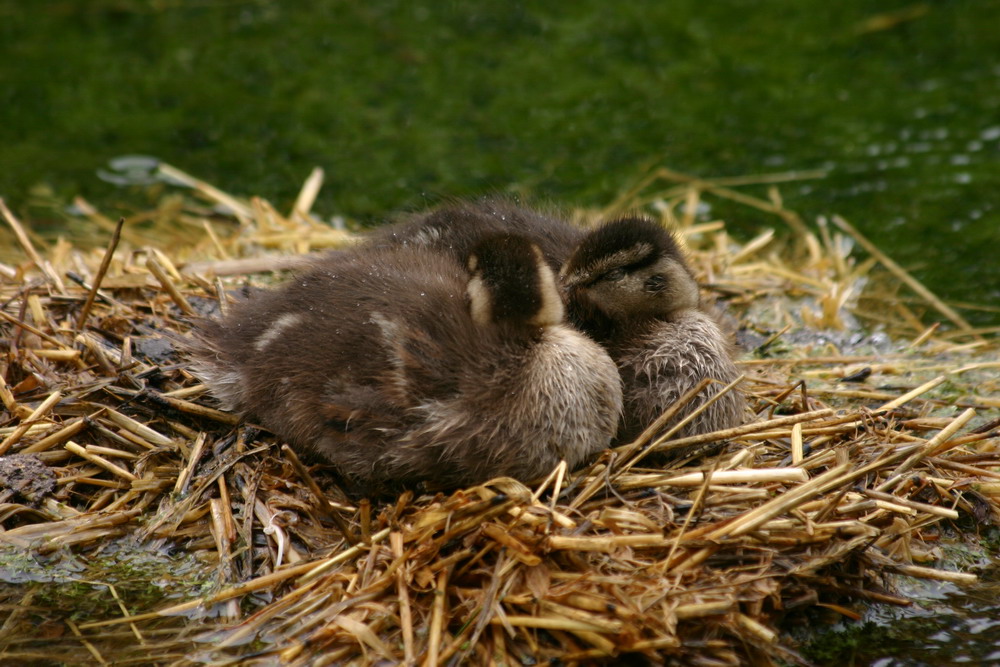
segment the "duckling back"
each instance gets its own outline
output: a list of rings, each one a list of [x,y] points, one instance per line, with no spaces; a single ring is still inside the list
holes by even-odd
[[[462,262],[484,237],[502,234],[513,234],[525,237],[537,246],[551,267],[556,270],[566,261],[574,248],[584,236],[584,230],[567,222],[558,216],[520,205],[504,197],[493,196],[472,200],[451,202],[429,212],[416,215],[396,223],[383,226],[373,231],[369,238],[369,243],[382,246],[420,246],[449,253]]]
[[[535,246],[521,239],[504,243],[487,239],[468,269],[448,254],[417,246],[369,247],[328,257],[284,286],[234,308],[228,318],[203,326],[194,353],[194,369],[226,406],[256,419],[301,451],[314,454],[337,467],[362,493],[425,483],[440,487],[473,484],[502,474],[528,480],[545,474],[563,458],[573,467],[607,446],[615,432],[622,399],[617,369],[602,348],[561,322],[561,308],[552,275]],[[540,298],[524,300],[519,309],[510,297],[526,290]],[[500,257],[495,267],[482,264],[481,257],[492,253]]]

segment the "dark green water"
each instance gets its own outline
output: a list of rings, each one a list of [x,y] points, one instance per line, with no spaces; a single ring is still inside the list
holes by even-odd
[[[996,635],[1000,619],[1000,609],[995,598],[1000,589],[996,581],[986,581],[965,591],[949,584],[903,581],[901,593],[911,599],[912,606],[904,608],[877,606],[867,609],[861,621],[844,621],[830,625],[814,623],[809,631],[813,640],[803,651],[817,665],[841,666],[848,665],[879,667],[941,667],[957,665],[1000,665],[1000,642]]]
[[[574,3],[213,0],[0,0],[0,191],[24,217],[42,221],[53,212],[33,202],[30,189],[44,183],[63,201],[80,193],[109,211],[128,195],[95,175],[116,155],[154,155],[236,194],[259,194],[287,206],[312,166],[323,166],[329,175],[316,210],[373,220],[392,210],[420,207],[443,196],[515,189],[565,204],[604,204],[650,163],[704,176],[823,168],[828,178],[782,186],[786,204],[807,216],[841,213],[946,299],[1000,303],[1000,263],[996,259],[1000,222],[1000,4],[997,0],[912,2],[770,0],[608,2],[580,0]],[[757,225],[776,221],[718,203],[713,212],[749,235]],[[969,318],[982,324],[1000,322],[1000,314],[971,312]]]

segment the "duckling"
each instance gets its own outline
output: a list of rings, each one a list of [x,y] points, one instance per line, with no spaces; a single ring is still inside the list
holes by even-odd
[[[624,386],[624,414],[616,440],[629,443],[680,397],[706,377],[727,384],[740,376],[733,359],[734,349],[711,312],[701,302],[696,280],[673,236],[658,223],[639,217],[627,217],[609,222],[590,232],[578,245],[560,272],[560,280],[566,290],[569,313],[576,326],[604,345],[618,366]],[[736,426],[743,423],[745,400],[740,392],[730,391],[677,433],[678,438]],[[720,385],[711,385],[664,427],[670,428],[719,391]]]
[[[553,273],[538,247],[519,235],[485,235],[468,253],[464,265],[447,254],[423,246],[365,247],[323,258],[309,271],[280,288],[236,306],[225,319],[203,323],[192,346],[193,368],[227,409],[255,418],[301,452],[314,454],[336,467],[357,494],[378,493],[422,486],[442,488],[474,484],[502,475],[528,481],[543,476],[563,459],[573,468],[607,446],[615,433],[622,403],[621,383],[615,365],[601,347],[565,323],[563,307]]]

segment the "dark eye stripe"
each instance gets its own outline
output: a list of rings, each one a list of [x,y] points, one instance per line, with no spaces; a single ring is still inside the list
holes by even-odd
[[[624,275],[633,273],[649,265],[650,263],[646,257],[640,260],[624,266],[609,270],[597,279],[597,281],[604,280],[617,280],[624,276]]]
[[[616,268],[609,271],[602,276],[602,280],[618,280],[622,278],[626,273],[626,268]]]

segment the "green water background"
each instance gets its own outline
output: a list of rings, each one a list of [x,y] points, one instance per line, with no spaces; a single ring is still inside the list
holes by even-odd
[[[109,160],[125,154],[153,155],[237,195],[261,194],[285,208],[313,166],[325,167],[328,177],[315,210],[371,222],[399,209],[420,208],[445,196],[511,190],[567,205],[603,205],[652,163],[707,177],[824,168],[826,179],[782,185],[786,205],[807,217],[841,213],[936,292],[953,301],[1000,304],[998,184],[1000,180],[1000,6],[997,0],[912,2],[770,0],[511,2],[196,0],[1,0],[0,10],[0,192],[26,219],[59,224],[59,204],[80,193],[110,213],[130,194],[96,176]],[[745,235],[777,220],[717,202],[711,212]],[[1000,314],[972,312],[968,317],[980,324],[1000,323]]]

